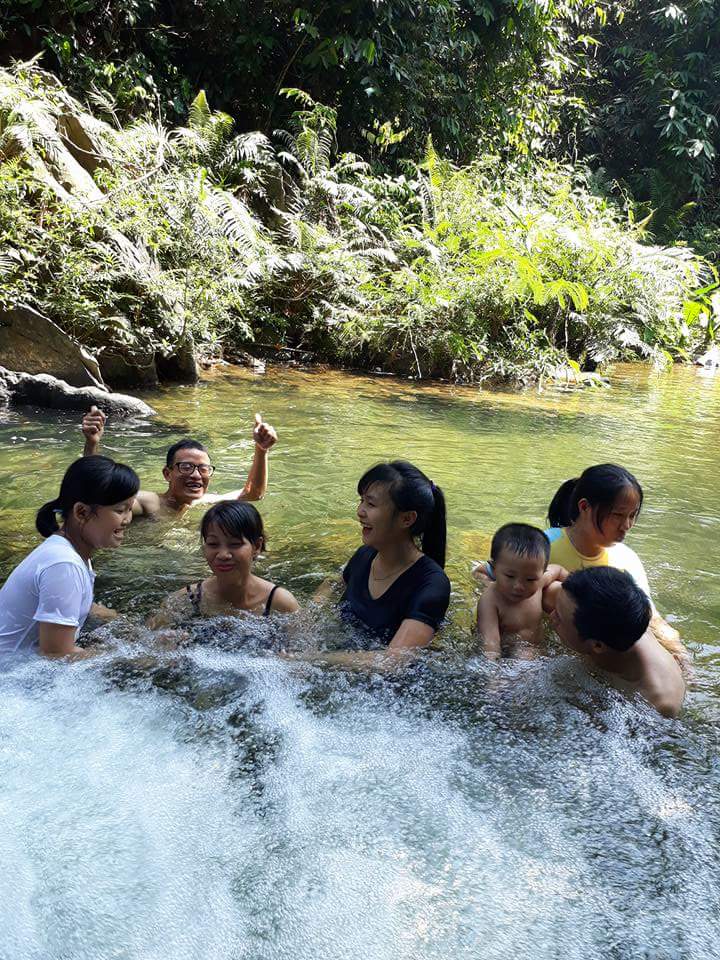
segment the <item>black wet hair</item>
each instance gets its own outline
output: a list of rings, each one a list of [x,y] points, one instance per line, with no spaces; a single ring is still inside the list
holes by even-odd
[[[217,525],[226,535],[247,541],[253,544],[260,542],[260,549],[264,550],[267,542],[262,517],[253,505],[246,502],[234,500],[220,501],[213,506],[204,514],[201,525],[201,536],[204,542],[209,534],[211,525]]]
[[[69,517],[76,503],[82,503],[92,507],[113,505],[135,497],[141,485],[138,476],[131,467],[114,461],[108,457],[96,455],[83,457],[73,462],[66,471],[61,484],[59,496],[41,507],[36,516],[36,528],[44,538],[60,530],[56,515],[60,513],[64,521]]]
[[[503,549],[520,556],[525,556],[543,560],[546,569],[550,556],[550,541],[544,532],[538,528],[524,523],[508,523],[498,529],[493,537],[491,545],[491,558],[493,562],[497,561]]]
[[[414,465],[406,461],[395,460],[388,463],[379,463],[365,472],[358,482],[357,491],[361,497],[374,483],[387,486],[389,495],[398,512],[415,511],[418,517],[410,529],[411,536],[421,537],[421,551],[444,568],[446,549],[446,506],[443,491]]]
[[[643,490],[634,475],[624,468],[613,463],[606,463],[589,467],[577,478],[565,481],[560,487],[553,498],[548,509],[548,519],[551,527],[568,527],[579,517],[579,500],[586,499],[595,512],[594,521],[598,529],[609,514],[618,496],[629,488],[634,490],[639,499],[638,514],[643,504]]]
[[[174,457],[179,450],[190,449],[199,450],[206,453],[208,452],[205,446],[199,441],[189,438],[185,438],[172,445],[168,450],[166,456],[166,467],[171,468],[174,463]]]
[[[561,585],[574,598],[576,605],[574,623],[579,635],[585,640],[601,642],[615,651],[625,652],[631,648],[648,628],[652,613],[651,604],[646,594],[636,583],[630,574],[612,567],[594,567],[575,571]]]

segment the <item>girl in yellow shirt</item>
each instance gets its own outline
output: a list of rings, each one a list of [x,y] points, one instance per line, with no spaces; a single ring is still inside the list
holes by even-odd
[[[551,543],[550,562],[565,567],[569,572],[593,566],[611,566],[628,572],[652,602],[647,575],[640,559],[634,551],[624,543],[625,537],[635,524],[643,503],[642,486],[629,471],[615,464],[601,464],[587,468],[581,475],[562,484],[553,498],[548,511],[550,528],[545,531]],[[684,661],[690,658],[677,633],[657,612],[653,605],[652,631],[664,647]]]

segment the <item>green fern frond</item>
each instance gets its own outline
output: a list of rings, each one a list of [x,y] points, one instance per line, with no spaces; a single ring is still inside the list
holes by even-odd
[[[196,133],[201,134],[205,133],[212,117],[212,112],[209,106],[205,92],[202,88],[190,105],[188,113],[189,128]]]

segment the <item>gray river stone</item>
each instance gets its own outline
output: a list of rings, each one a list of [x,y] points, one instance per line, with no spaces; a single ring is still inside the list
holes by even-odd
[[[87,410],[93,405],[100,407],[104,412],[116,417],[146,417],[155,415],[155,411],[142,400],[124,394],[108,392],[97,387],[74,387],[63,381],[46,374],[32,375],[27,373],[15,372],[0,367],[0,401],[4,399],[14,404],[22,404],[70,410]]]
[[[31,374],[49,374],[59,378],[76,387],[91,386],[104,387],[96,361],[77,343],[48,318],[29,306],[19,305],[11,309],[0,311],[0,361],[10,369],[21,370]]]

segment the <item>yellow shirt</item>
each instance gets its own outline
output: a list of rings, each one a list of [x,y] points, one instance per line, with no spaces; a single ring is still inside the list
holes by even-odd
[[[642,563],[634,551],[621,542],[602,549],[595,557],[588,557],[579,553],[568,537],[566,528],[551,528],[545,531],[551,543],[550,562],[561,565],[570,572],[590,567],[609,566],[628,572],[650,599],[650,590],[647,576]]]

